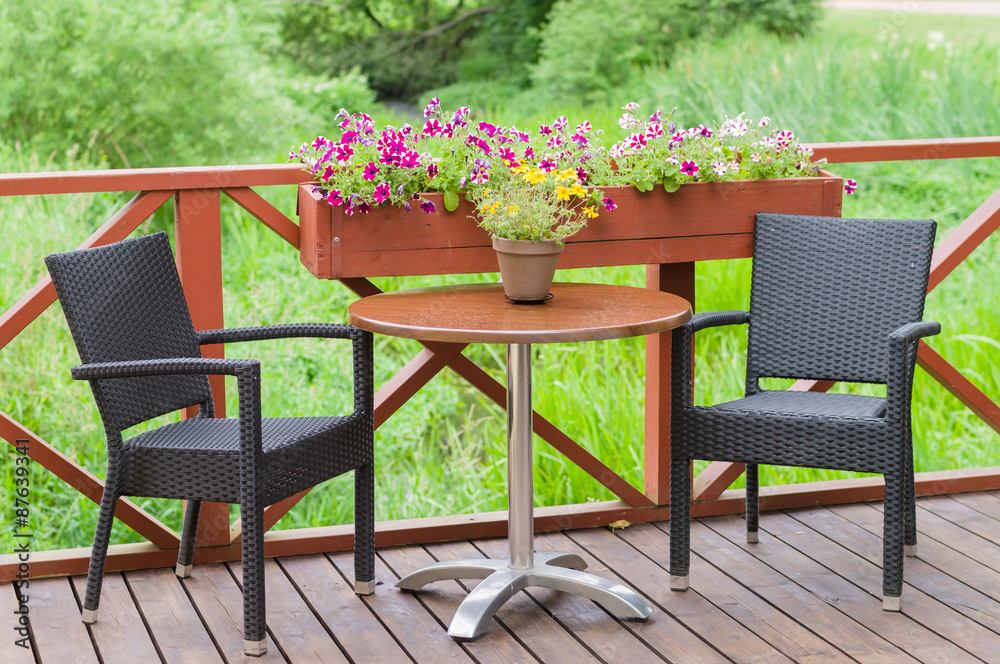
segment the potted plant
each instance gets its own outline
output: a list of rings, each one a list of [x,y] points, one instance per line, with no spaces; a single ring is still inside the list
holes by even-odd
[[[601,132],[586,122],[571,125],[565,117],[528,131],[472,121],[468,107],[446,113],[435,98],[425,109],[423,125],[376,128],[369,115],[340,112],[338,139],[319,138],[292,151],[290,158],[303,161],[314,180],[300,188],[301,258],[319,278],[400,274],[429,274],[495,271],[491,238],[516,240],[568,238],[565,266],[649,263],[748,255],[754,213],[760,210],[808,214],[839,215],[844,181],[815,165],[790,132],[772,128],[767,117],[753,123],[741,115],[712,129],[702,126],[680,130],[665,113],[641,114],[638,104],[627,104],[619,121],[624,137],[606,149]],[[584,227],[585,221],[617,206],[622,209]],[[514,201],[517,196],[530,197],[532,206]],[[546,214],[537,214],[544,202]]]

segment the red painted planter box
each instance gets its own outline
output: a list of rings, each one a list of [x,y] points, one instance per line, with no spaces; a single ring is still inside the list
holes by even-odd
[[[559,268],[670,263],[751,256],[754,217],[757,212],[771,212],[841,216],[843,179],[825,172],[819,177],[688,184],[669,194],[660,185],[648,192],[640,192],[634,187],[603,187],[619,208],[602,215],[567,241]],[[317,278],[329,278],[497,272],[498,266],[489,236],[470,216],[474,208],[463,199],[455,212],[446,212],[440,193],[424,196],[436,204],[436,212],[427,215],[417,205],[409,212],[394,206],[376,207],[370,214],[343,215],[343,207],[332,207],[307,183],[299,186],[298,209],[300,220],[300,260]]]

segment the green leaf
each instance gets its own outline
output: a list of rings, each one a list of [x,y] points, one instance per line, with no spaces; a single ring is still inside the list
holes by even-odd
[[[663,185],[666,192],[671,193],[676,191],[680,188],[681,184],[676,180],[672,179],[664,180]]]
[[[636,186],[639,191],[644,192],[650,191],[654,188],[654,183],[648,180],[641,180],[636,183]]]
[[[456,210],[459,204],[459,197],[457,192],[452,190],[444,191],[443,201],[447,211],[452,212]]]

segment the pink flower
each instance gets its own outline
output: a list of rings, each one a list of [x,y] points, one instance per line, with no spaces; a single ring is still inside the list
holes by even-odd
[[[312,142],[312,147],[314,150],[318,150],[322,149],[327,146],[328,142],[329,142],[327,138],[323,136],[319,136]]]
[[[371,212],[371,207],[369,203],[365,201],[361,201],[357,206],[357,211],[363,214],[367,214]]]
[[[845,183],[844,188],[847,195],[851,195],[854,194],[857,188],[858,184],[855,180],[851,179],[847,179]]]
[[[326,199],[330,205],[335,206],[342,205],[343,201],[340,190],[331,190],[327,196]]]
[[[435,112],[440,109],[440,101],[438,97],[433,97],[430,101],[424,110],[424,116],[429,117]]]
[[[426,122],[422,131],[422,134],[426,136],[435,137],[444,132],[444,128],[440,121],[433,119]]]
[[[409,150],[402,154],[400,164],[403,168],[410,169],[420,166],[419,155],[416,151]]]
[[[497,131],[497,127],[489,122],[481,121],[478,126],[478,129],[483,132],[489,137],[491,138],[495,135]]]
[[[645,134],[641,133],[632,133],[628,139],[628,149],[636,150],[640,150],[647,145],[647,138]]]
[[[551,172],[557,168],[558,166],[557,162],[548,158],[543,158],[541,162],[539,163],[538,168],[546,172]]]
[[[664,129],[661,123],[651,123],[646,130],[646,136],[650,139],[654,139],[659,137],[664,134]]]
[[[609,211],[614,211],[617,207],[615,201],[607,197],[604,197],[603,202],[604,208]]]
[[[582,167],[578,167],[576,171],[579,182],[582,183],[586,182],[589,177],[589,173]]]
[[[373,162],[369,162],[366,166],[363,173],[363,178],[367,181],[371,181],[375,179],[377,175],[381,172],[377,165]]]
[[[391,192],[389,185],[385,181],[377,185],[374,190],[373,197],[376,203],[380,204],[389,199]]]
[[[585,120],[582,124],[577,125],[575,129],[576,133],[582,134],[590,132],[592,128],[590,122]]]
[[[439,170],[437,164],[429,164],[427,167],[427,175],[429,180],[434,178],[438,174]]]
[[[352,157],[354,153],[354,149],[349,145],[341,145],[336,148],[336,156],[337,160],[342,162],[346,162]]]
[[[558,131],[562,131],[564,129],[568,126],[568,119],[564,116],[560,116],[553,124],[553,128]]]
[[[686,175],[693,177],[697,174],[700,169],[697,164],[693,161],[684,161],[681,165],[681,172]]]
[[[539,133],[545,135],[551,135],[553,132],[553,128],[547,125],[540,124],[539,129]]]
[[[546,145],[551,149],[555,149],[560,147],[563,143],[563,139],[558,135],[553,135],[547,140]]]

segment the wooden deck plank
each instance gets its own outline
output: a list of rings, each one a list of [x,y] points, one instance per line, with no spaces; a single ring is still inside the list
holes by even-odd
[[[926,605],[918,601],[927,597],[915,597],[917,590],[907,593],[911,601],[904,604],[904,613],[883,612],[881,598],[882,576],[881,569],[840,545],[837,540],[832,541],[784,513],[774,513],[761,519],[761,528],[770,534],[771,546],[777,541],[799,552],[802,556],[788,557],[794,564],[783,568],[786,572],[799,572],[798,582],[837,603],[838,608],[862,623],[874,632],[921,661],[946,661],[950,663],[975,662],[976,658],[910,617],[912,612],[917,611],[923,616],[929,615],[923,609]],[[938,608],[946,608],[935,602]]]
[[[34,664],[35,660],[29,637],[23,636],[12,630],[0,642],[0,664]],[[18,597],[12,582],[0,584],[0,606],[5,614],[11,615],[14,610],[18,609]],[[28,595],[29,605],[29,620],[31,620],[30,582],[23,592]],[[26,642],[27,648],[17,645],[15,641],[27,638]],[[16,617],[12,617],[11,627],[20,627],[19,623],[15,626]]]
[[[412,593],[400,591],[393,587],[399,577],[395,576],[381,559],[376,558],[376,593],[361,598],[392,633],[409,656],[417,663],[437,664],[441,662],[470,662],[474,661],[460,645],[447,635],[446,628],[427,611]],[[345,552],[326,556],[347,579],[354,579],[354,554]]]
[[[161,656],[168,663],[188,664],[215,663],[223,661],[206,628],[172,569],[156,569],[125,573],[125,578]]]
[[[920,502],[922,508],[963,528],[996,545],[1000,545],[1000,522],[987,514],[949,496],[927,497]]]
[[[761,562],[741,548],[731,546],[729,542],[698,521],[691,524],[691,546],[698,554],[692,554],[691,585],[697,592],[776,648],[797,662],[824,663],[865,661],[878,652],[869,646],[873,640],[871,633],[860,628],[852,635],[837,628],[840,615],[833,609]],[[655,553],[656,560],[669,567],[669,525],[658,525],[660,532],[626,529],[619,532],[619,536],[638,547],[643,547],[647,556]],[[842,652],[840,644],[851,640],[851,635],[861,644],[864,652],[854,652],[852,657]],[[809,616],[809,626],[802,625],[794,616]]]
[[[103,581],[98,621],[89,627],[103,664],[133,664],[138,661],[145,662],[158,661],[159,658],[149,633],[144,625],[123,577],[120,573],[106,573]],[[75,587],[78,597],[83,598],[86,592],[87,576],[76,576],[71,579]]]
[[[194,565],[190,577],[182,581],[183,585],[226,661],[231,663],[244,661],[243,646],[243,597],[240,587],[224,563]],[[268,652],[255,660],[264,663],[282,663],[287,661],[275,646],[274,638],[267,634]],[[271,593],[266,593],[268,623],[272,620]],[[268,570],[266,581],[270,592],[272,570]]]
[[[631,541],[637,541],[640,535],[658,537],[657,533],[652,533],[653,525],[643,524],[628,527],[630,541],[614,535],[604,528],[568,532],[570,538],[585,548],[606,567],[627,578],[641,579],[640,590],[662,610],[705,639],[725,657],[737,662],[787,662],[791,660],[707,600],[695,590],[682,593],[671,591],[669,587],[669,574],[664,564],[656,561],[656,550],[648,552],[644,547],[634,548]]]
[[[547,664],[577,664],[600,661],[525,593],[517,593],[496,613],[486,632],[502,629],[508,630],[537,658]],[[427,550],[436,558],[440,560],[483,558],[484,554],[468,542],[450,542],[426,546]],[[470,591],[479,584],[480,580],[463,580],[458,582]],[[506,545],[502,557],[506,557]]]
[[[31,580],[29,587],[23,591],[29,598],[31,626],[37,648],[36,655],[43,662],[70,662],[82,664],[99,661],[88,630],[80,617],[80,609],[68,577]]]
[[[461,647],[479,664],[497,664],[539,662],[536,658],[505,629],[491,629],[474,641],[461,643]],[[460,603],[467,595],[466,591],[457,581],[439,581],[425,587],[417,593],[398,591],[393,587],[390,591],[413,597],[431,614],[440,625],[440,632],[446,635],[447,629]],[[436,562],[423,547],[407,546],[379,550],[379,556],[398,578]]]
[[[906,582],[947,604],[956,611],[1000,634],[1000,595],[990,596],[983,592],[992,589],[1000,589],[1000,572],[989,568],[951,547],[921,533],[918,539],[918,557],[905,559],[904,576]],[[864,528],[881,542],[883,518],[882,513],[867,504],[829,507],[831,512]],[[880,558],[881,548],[874,547],[869,555]]]
[[[1000,520],[1000,492],[976,492],[967,494],[953,494],[951,498],[996,520]],[[996,527],[1000,530],[1000,524]]]
[[[616,619],[594,602],[582,596],[543,588],[530,588],[525,591],[552,616],[571,635],[604,662],[640,662],[655,661],[659,657],[626,625],[641,624]],[[551,533],[535,538],[536,550],[575,553],[584,557],[591,572],[629,587],[628,582],[608,575],[600,567],[599,563],[583,549],[560,533]],[[491,558],[506,557],[508,549],[505,539],[493,539],[475,541],[476,548]]]
[[[327,558],[321,555],[281,558],[281,565],[288,576],[297,587],[311,608],[323,623],[350,661],[374,664],[395,664],[410,663],[409,658],[390,633],[379,621],[366,604],[354,593],[353,583],[347,581]]]
[[[972,620],[952,606],[945,598],[926,593],[910,581],[919,565],[919,559],[907,558],[904,564],[903,612],[929,630],[941,636],[969,653],[986,661],[995,661],[1000,654],[1000,634]],[[881,578],[881,537],[827,510],[811,510],[791,513],[796,520],[818,534],[829,533],[839,543],[869,561],[873,573],[868,576],[878,582]],[[953,594],[960,592],[957,587],[963,585],[954,581],[950,589]]]
[[[969,558],[993,570],[1000,572],[1000,547],[999,547],[971,532],[962,525],[956,523],[924,508],[923,499],[917,502],[917,527],[918,533],[942,543],[963,554]],[[881,504],[872,504],[874,508],[881,511]],[[918,536],[918,550],[922,539]]]

